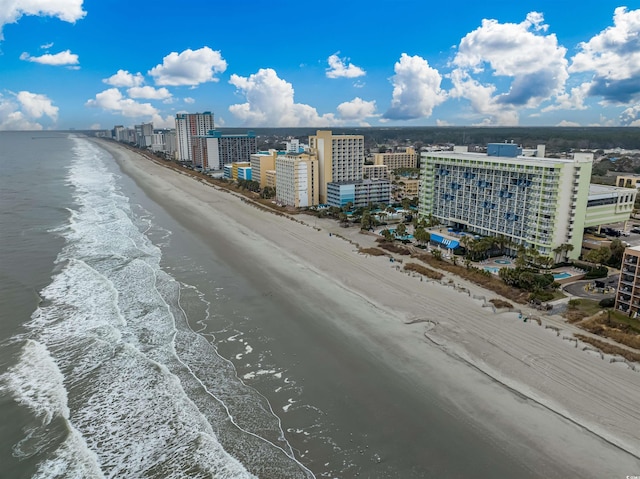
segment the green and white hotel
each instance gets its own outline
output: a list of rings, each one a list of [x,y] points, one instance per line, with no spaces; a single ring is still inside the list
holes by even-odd
[[[419,215],[424,218],[431,216],[444,225],[485,236],[503,235],[514,244],[536,249],[541,255],[560,260],[552,250],[564,244],[572,244],[573,250],[567,255],[575,260],[580,254],[588,202],[593,157],[592,153],[575,153],[572,159],[546,158],[544,145],[534,150],[524,151],[512,142],[488,144],[487,153],[470,153],[466,147],[454,147],[453,151],[422,153]]]

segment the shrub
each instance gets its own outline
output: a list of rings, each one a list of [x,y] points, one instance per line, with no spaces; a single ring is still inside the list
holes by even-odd
[[[600,306],[604,308],[609,308],[614,307],[615,303],[615,298],[604,298],[598,303],[599,305]]]

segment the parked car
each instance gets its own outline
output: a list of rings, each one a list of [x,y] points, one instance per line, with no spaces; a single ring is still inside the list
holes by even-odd
[[[640,234],[640,228],[633,228],[629,231],[632,233]]]

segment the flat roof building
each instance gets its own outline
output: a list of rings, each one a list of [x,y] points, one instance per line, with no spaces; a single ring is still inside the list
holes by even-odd
[[[193,164],[207,170],[211,170],[218,171],[223,169],[224,165],[236,162],[250,162],[252,154],[257,153],[257,140],[254,132],[250,131],[246,134],[223,135],[220,131],[211,130],[205,135],[194,136],[192,140],[193,144]]]
[[[397,152],[375,153],[374,156],[374,165],[385,165],[392,171],[401,168],[417,168],[417,161],[418,157],[413,147],[406,147],[404,152]]]
[[[316,135],[309,137],[309,146],[311,151],[317,155],[319,172],[319,198],[321,203],[327,203],[327,183],[332,182],[344,182],[361,180],[363,176],[364,157],[364,135],[333,135],[331,131],[325,130],[318,130]]]
[[[609,224],[628,221],[633,210],[637,193],[637,189],[633,188],[624,188],[595,184],[591,184],[589,188],[589,193],[586,211],[585,223],[585,227],[594,227]]]
[[[468,152],[466,147],[456,147],[451,151],[422,153],[422,170],[419,200],[419,215],[424,218],[431,215],[444,224],[485,236],[501,235],[511,240],[515,248],[520,245],[537,250],[540,255],[554,258],[554,250],[565,243],[574,246],[568,257],[575,259],[580,254],[588,197],[593,155],[588,153],[575,153],[573,159],[544,158],[544,146],[539,146],[534,156],[522,156],[522,151],[516,144],[488,144],[487,154]]]
[[[208,131],[214,129],[214,116],[211,112],[207,111],[202,113],[180,113],[176,115],[176,135],[178,160],[194,162],[193,141],[193,137],[206,135]]]
[[[319,192],[318,161],[315,155],[311,155],[304,153],[290,153],[276,158],[276,201],[280,204],[288,206],[301,207],[316,206],[319,202]]]
[[[390,184],[389,180],[383,179],[363,179],[358,181],[346,182],[332,182],[327,184],[327,192],[328,196],[326,204],[330,206],[342,207],[348,203],[352,203],[353,207],[358,208],[362,207],[365,208],[372,204],[382,203],[387,204],[390,202]]]

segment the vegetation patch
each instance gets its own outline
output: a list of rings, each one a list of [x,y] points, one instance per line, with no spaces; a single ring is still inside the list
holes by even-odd
[[[507,285],[499,278],[484,270],[474,267],[468,262],[464,265],[457,264],[457,260],[455,263],[450,263],[430,254],[415,254],[411,256],[438,269],[446,271],[454,274],[461,278],[469,281],[517,303],[526,304],[529,298],[529,293]]]
[[[388,253],[378,248],[372,247],[370,248],[359,248],[359,253],[364,254],[368,254],[374,256],[384,256]]]
[[[618,355],[630,361],[640,362],[640,352],[636,353],[620,347],[601,340],[596,339],[585,335],[579,334],[575,334],[574,336],[581,341],[590,344],[594,346],[603,352],[607,354]]]
[[[385,243],[384,240],[381,242],[379,242],[380,248],[381,248],[388,251],[402,255],[409,255],[410,251],[405,247],[392,243]]]
[[[568,308],[564,315],[568,322],[572,324],[583,320],[600,312],[601,308],[596,301],[587,299],[571,299],[568,303]]]
[[[404,266],[404,270],[416,272],[431,279],[437,280],[441,280],[444,276],[443,274],[430,268],[424,266],[416,263],[409,263]]]
[[[507,301],[498,298],[495,298],[488,301],[492,304],[497,308],[505,308],[512,309],[513,305]]]

